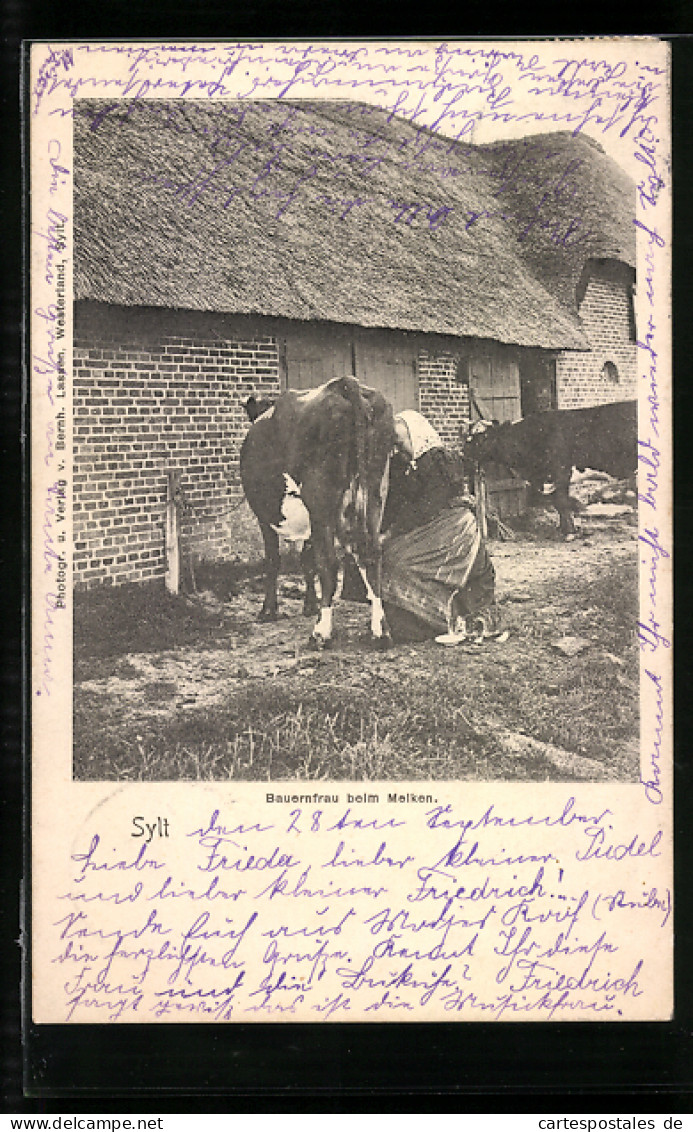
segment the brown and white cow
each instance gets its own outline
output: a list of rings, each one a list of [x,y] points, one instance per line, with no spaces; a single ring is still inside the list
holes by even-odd
[[[561,533],[569,539],[575,536],[569,490],[573,469],[602,471],[621,479],[632,476],[637,468],[637,402],[633,400],[571,410],[548,410],[531,414],[516,423],[476,422],[465,444],[465,457],[480,464],[498,463],[530,483],[536,494],[548,497],[559,514]]]
[[[279,565],[279,536],[304,543],[302,559],[307,586],[305,611],[315,599],[314,572],[320,580],[320,615],[311,637],[316,646],[328,645],[332,636],[332,604],[337,583],[338,566],[336,540],[356,559],[371,605],[371,629],[374,640],[384,646],[390,641],[381,598],[381,557],[380,528],[387,491],[390,454],[398,444],[392,408],[382,395],[348,375],[310,390],[288,391],[254,421],[242,445],[240,460],[241,479],[246,497],[260,525],[265,547],[265,594],[260,620],[274,620],[277,615],[277,580]]]

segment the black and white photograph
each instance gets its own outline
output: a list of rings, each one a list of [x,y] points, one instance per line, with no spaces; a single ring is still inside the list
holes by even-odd
[[[74,191],[73,576],[75,588],[74,774],[89,779],[466,779],[632,781],[639,778],[635,183],[592,136],[561,130],[481,144],[453,138],[361,101],[248,100],[239,103],[79,100],[74,111]]]
[[[563,40],[34,43],[31,55],[31,292],[34,1018],[50,1022],[664,1021],[672,1014],[672,817],[671,172],[668,44],[654,37]]]

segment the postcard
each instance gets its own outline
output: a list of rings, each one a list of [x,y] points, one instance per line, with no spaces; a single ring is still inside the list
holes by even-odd
[[[33,42],[27,58],[31,270],[28,373],[32,461],[32,1014],[35,1023],[665,1021],[673,1012],[672,708],[671,189],[669,45],[655,37],[626,39]]]

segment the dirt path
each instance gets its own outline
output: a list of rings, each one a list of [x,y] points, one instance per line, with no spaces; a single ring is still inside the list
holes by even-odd
[[[576,610],[575,591],[589,595],[592,583],[608,574],[615,564],[634,561],[636,530],[630,521],[596,518],[583,522],[583,537],[571,543],[522,539],[490,543],[497,574],[497,594],[510,638],[504,645],[462,646],[451,651],[432,642],[397,646],[385,654],[371,650],[368,641],[368,607],[343,601],[335,611],[336,638],[333,648],[318,655],[307,647],[311,621],[301,617],[302,590],[296,578],[280,579],[281,619],[273,624],[259,624],[256,619],[261,599],[257,581],[226,603],[207,591],[184,599],[192,622],[205,625],[205,634],[174,647],[132,651],[77,666],[76,695],[82,707],[107,711],[110,720],[152,726],[176,716],[228,702],[239,691],[254,685],[261,696],[263,682],[304,675],[314,687],[348,683],[357,697],[359,690],[379,685],[384,693],[404,680],[433,676],[438,666],[456,665],[482,683],[489,667],[505,666],[509,670],[539,661],[538,646],[543,663],[552,645],[568,636],[574,639],[582,610]],[[545,760],[579,778],[594,776],[590,759],[557,744],[542,744]],[[511,758],[527,753],[528,738],[489,717],[486,723]],[[603,647],[600,652],[618,667],[623,661]]]

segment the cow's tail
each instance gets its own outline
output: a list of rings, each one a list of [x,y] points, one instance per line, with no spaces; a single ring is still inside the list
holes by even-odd
[[[354,427],[355,451],[355,497],[354,501],[356,525],[356,542],[360,558],[365,562],[370,560],[375,556],[377,548],[373,544],[368,517],[369,513],[369,465],[371,456],[370,443],[372,410],[362,393],[360,385],[355,377],[347,376],[339,380],[340,391],[352,408]]]

